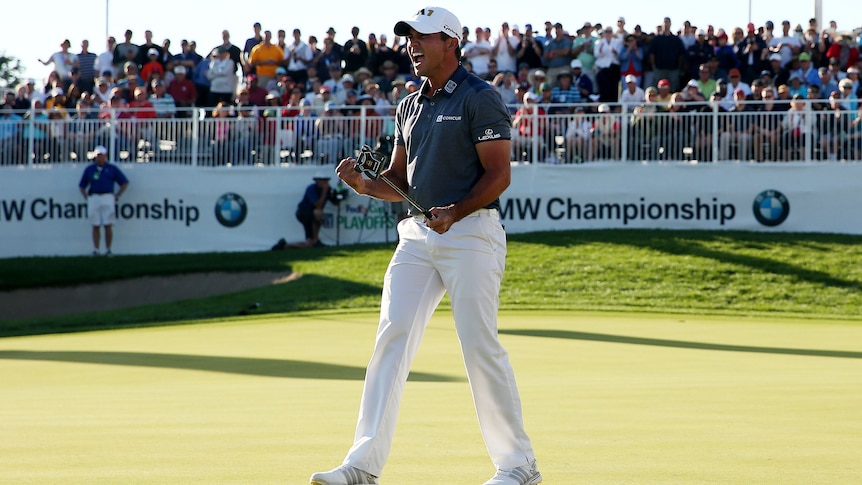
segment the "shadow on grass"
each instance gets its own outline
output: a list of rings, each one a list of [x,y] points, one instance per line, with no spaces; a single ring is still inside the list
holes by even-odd
[[[667,347],[721,351],[760,353],[839,358],[862,359],[862,352],[783,348],[747,346],[670,340],[646,338],[560,330],[542,330],[517,329],[513,330],[500,330],[499,334],[578,340]]]
[[[687,255],[709,259],[722,263],[737,265],[756,271],[760,271],[783,276],[795,277],[802,281],[819,284],[827,287],[857,290],[862,290],[862,284],[855,281],[837,278],[827,272],[807,269],[800,266],[767,258],[747,255],[724,251],[720,251],[704,247],[695,242],[683,241],[670,239],[659,244],[643,244],[644,247],[676,256]]]
[[[365,368],[361,367],[292,360],[216,356],[131,352],[71,351],[32,351],[6,350],[0,352],[0,360],[21,360],[62,362],[191,370],[269,377],[286,378],[348,380],[363,380],[365,376]],[[411,372],[408,380],[416,382],[457,382],[463,379],[439,374]]]
[[[532,233],[514,235],[511,240],[553,246],[569,246],[595,242],[630,246],[653,250],[676,256],[692,256],[740,266],[749,270],[793,277],[806,282],[820,284],[827,287],[862,290],[862,282],[837,278],[827,272],[807,269],[801,266],[768,258],[706,248],[703,243],[719,241],[730,241],[756,249],[766,249],[775,245],[791,247],[800,246],[809,248],[822,244],[844,244],[850,246],[858,245],[860,237],[853,235],[817,234],[793,234],[793,240],[789,241],[786,234],[778,234],[732,231],[717,233],[706,231],[679,231],[626,229],[622,230],[593,230]]]
[[[28,335],[68,333],[96,330],[133,328],[158,325],[177,325],[192,321],[248,315],[260,315],[322,310],[334,310],[346,307],[375,306],[379,301],[381,286],[321,275],[308,274],[281,286],[272,284],[237,292],[141,306],[8,321],[0,321],[0,338]],[[150,288],[141,288],[135,291],[150,291]]]

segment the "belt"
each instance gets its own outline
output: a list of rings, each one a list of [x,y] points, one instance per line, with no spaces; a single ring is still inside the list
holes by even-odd
[[[464,217],[464,219],[471,217],[477,217],[483,214],[495,214],[499,212],[497,208],[480,208]],[[411,216],[419,220],[422,220],[426,217],[422,214],[421,214]]]

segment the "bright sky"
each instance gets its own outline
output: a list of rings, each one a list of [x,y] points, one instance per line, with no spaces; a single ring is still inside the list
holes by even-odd
[[[350,30],[354,25],[360,27],[360,38],[366,41],[369,33],[386,34],[391,42],[394,22],[411,17],[420,8],[430,5],[420,2],[369,2],[337,0],[260,1],[214,0],[148,0],[144,2],[125,0],[39,0],[39,17],[12,15],[0,30],[0,52],[18,58],[25,67],[24,77],[45,78],[52,67],[41,66],[37,59],[48,59],[68,37],[72,44],[71,52],[79,53],[82,39],[89,39],[91,52],[98,54],[105,50],[106,32],[121,41],[123,32],[128,28],[134,32],[133,43],[142,44],[144,30],[152,30],[154,42],[161,44],[166,37],[172,40],[172,51],[179,50],[180,39],[197,40],[199,54],[221,44],[221,30],[230,30],[232,42],[242,48],[246,39],[252,35],[252,24],[258,20],[267,31],[287,30],[289,40],[292,29],[299,26],[305,40],[310,33],[321,39],[330,25],[337,30],[336,41],[342,43],[350,38]],[[567,30],[574,31],[586,21],[615,25],[617,17],[624,16],[629,30],[639,23],[644,31],[653,31],[666,15],[670,17],[675,31],[686,19],[704,29],[709,24],[727,29],[745,25],[750,20],[759,26],[771,19],[779,29],[782,19],[807,27],[808,19],[815,15],[815,0],[723,0],[719,2],[640,0],[561,2],[557,0],[522,1],[510,0],[471,1],[431,0],[430,4],[450,9],[471,32],[476,26],[490,27],[494,33],[504,21],[523,27],[528,22],[538,29],[548,20],[562,23]],[[859,0],[820,0],[822,7],[822,26],[834,19],[840,31],[862,26],[862,9],[858,8]]]

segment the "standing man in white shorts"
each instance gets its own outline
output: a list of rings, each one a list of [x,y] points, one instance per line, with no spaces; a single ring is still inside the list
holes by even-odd
[[[411,206],[409,216],[398,224],[399,242],[384,277],[380,317],[373,355],[368,365],[354,442],[341,466],[327,472],[314,473],[309,481],[316,485],[377,484],[390,452],[404,385],[429,319],[447,291],[450,297],[455,324],[481,431],[496,472],[484,485],[535,485],[542,481],[529,437],[525,431],[520,398],[508,354],[498,339],[497,317],[500,287],[506,259],[506,238],[499,216],[499,198],[510,182],[511,118],[495,88],[469,72],[459,63],[460,21],[444,8],[428,7],[419,11],[412,19],[396,23],[395,34],[405,38],[416,74],[423,77],[422,87],[399,102],[396,113],[395,146],[390,167],[381,173],[431,212],[432,218],[426,219],[417,208]],[[337,166],[338,176],[358,193],[389,201],[401,201],[403,197],[381,180],[364,178],[354,170],[355,160],[348,157]]]
[[[95,158],[93,163],[86,167],[79,183],[79,188],[82,195],[88,203],[88,210],[89,220],[92,226],[93,255],[97,257],[100,253],[101,229],[104,225],[105,231],[105,247],[107,256],[111,256],[111,251],[113,236],[112,226],[116,218],[115,207],[117,202],[129,185],[129,181],[117,166],[107,163],[108,150],[102,145],[95,147]],[[115,186],[119,186],[119,190],[115,193]]]

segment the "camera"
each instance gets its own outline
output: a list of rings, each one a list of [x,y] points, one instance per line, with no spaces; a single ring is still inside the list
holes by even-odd
[[[328,200],[335,205],[339,205],[342,201],[346,200],[349,194],[348,188],[344,186],[342,181],[339,181],[335,187],[331,189],[328,196]]]

